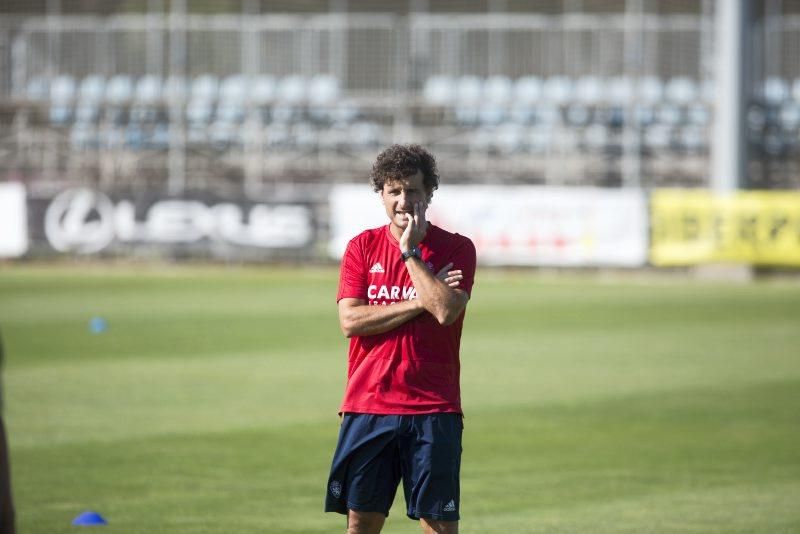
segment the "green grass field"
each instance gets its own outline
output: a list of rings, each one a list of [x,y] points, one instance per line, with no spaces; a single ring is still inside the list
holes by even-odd
[[[6,266],[0,269],[0,325],[5,342],[4,393],[20,533],[72,532],[71,520],[84,509],[102,512],[114,533],[324,533],[344,531],[343,516],[322,513],[327,472],[338,432],[337,409],[345,381],[346,343],[338,329],[335,301],[336,269],[76,267]],[[552,276],[479,270],[462,342],[462,389],[466,415],[462,480],[462,533],[605,532],[800,532],[800,283],[772,281],[746,285],[658,279]],[[418,532],[418,527],[404,516],[400,491],[384,532]],[[94,335],[87,328],[93,315],[107,319],[108,331]]]

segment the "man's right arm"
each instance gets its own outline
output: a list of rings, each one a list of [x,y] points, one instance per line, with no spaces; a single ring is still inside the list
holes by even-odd
[[[370,306],[363,299],[353,298],[342,298],[338,303],[339,320],[342,331],[346,337],[374,335],[384,333],[400,326],[425,311],[418,299],[405,300],[389,305],[380,305]]]

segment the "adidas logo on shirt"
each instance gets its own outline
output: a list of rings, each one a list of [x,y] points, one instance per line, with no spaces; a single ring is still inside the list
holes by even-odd
[[[377,262],[370,268],[369,272],[372,273],[383,273],[385,272],[383,267],[382,266],[379,262]]]
[[[454,502],[455,501],[451,499],[443,509],[444,512],[452,512],[456,511],[456,507]]]

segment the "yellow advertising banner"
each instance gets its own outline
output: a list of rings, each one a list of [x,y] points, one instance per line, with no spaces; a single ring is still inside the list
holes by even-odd
[[[800,266],[800,192],[772,191],[738,191],[728,195],[713,193],[707,190],[692,190],[664,189],[653,192],[651,196],[651,235],[650,260],[652,264],[662,266],[677,266],[716,262],[731,262],[778,266]]]

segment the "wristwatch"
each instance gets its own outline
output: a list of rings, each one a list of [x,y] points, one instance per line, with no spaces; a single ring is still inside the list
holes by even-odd
[[[419,248],[420,247],[415,247],[410,250],[402,253],[401,257],[404,262],[408,260],[408,259],[412,257],[416,257],[421,259],[421,252]]]

